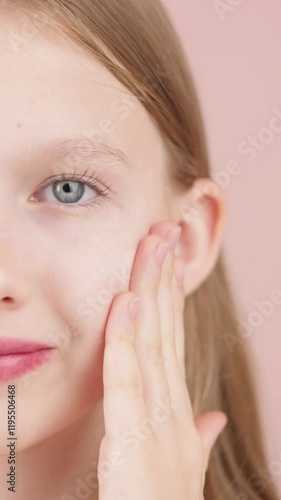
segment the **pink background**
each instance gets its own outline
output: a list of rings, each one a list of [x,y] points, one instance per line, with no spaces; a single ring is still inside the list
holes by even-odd
[[[236,298],[243,318],[247,321],[254,321],[256,317],[253,312],[258,310],[254,303],[269,299],[274,289],[281,289],[281,268],[280,264],[281,246],[280,226],[281,204],[281,169],[280,160],[281,132],[273,132],[271,136],[264,129],[269,127],[274,114],[273,109],[279,110],[280,118],[275,124],[281,129],[281,0],[224,0],[219,3],[233,7],[220,18],[215,8],[213,0],[163,0],[168,8],[183,41],[197,85],[205,118],[214,176],[221,170],[225,172],[230,161],[235,160],[239,166],[239,175],[230,175],[222,188],[228,204],[228,219],[225,232],[224,245]],[[268,459],[268,468],[272,481],[276,481],[281,490],[281,435],[280,431],[281,399],[280,381],[281,377],[281,305],[273,305],[274,309],[267,315],[260,315],[261,320],[259,326],[255,326],[248,342],[254,354],[258,368],[256,372]],[[254,158],[239,152],[238,147],[243,141],[248,141],[250,136],[258,136],[262,151],[257,150]],[[274,466],[274,461],[279,461],[280,474]]]

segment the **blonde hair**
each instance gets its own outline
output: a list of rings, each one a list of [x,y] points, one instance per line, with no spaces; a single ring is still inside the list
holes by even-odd
[[[5,0],[5,5],[21,9],[39,21],[47,20],[53,28],[99,59],[112,73],[142,104],[155,120],[163,134],[170,160],[168,173],[172,186],[183,191],[191,187],[196,179],[211,177],[206,138],[199,101],[184,51],[172,23],[159,0]],[[245,344],[237,342],[234,349],[228,349],[224,338],[226,334],[237,335],[237,313],[231,293],[222,253],[212,272],[202,285],[186,299],[184,319],[186,335],[186,381],[193,406],[194,416],[206,411],[221,410],[228,416],[228,424],[216,442],[211,455],[205,483],[204,498],[210,500],[222,498],[226,500],[275,500],[278,496],[273,485],[259,480],[259,469],[266,467],[266,459],[252,371],[254,366]]]

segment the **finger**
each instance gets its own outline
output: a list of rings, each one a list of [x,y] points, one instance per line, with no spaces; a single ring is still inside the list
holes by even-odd
[[[176,324],[175,343],[177,355],[181,369],[182,373],[184,374],[184,378],[186,377],[185,362],[185,333],[183,321],[185,296],[183,290],[183,296],[178,297],[179,303],[183,302],[183,307],[181,308],[176,316]],[[178,252],[178,246],[177,231],[172,232],[172,231],[182,227],[173,222],[169,221],[158,222],[151,227],[149,234],[157,234],[168,240],[173,248],[175,248],[175,255],[177,258]]]
[[[143,419],[147,416],[146,408],[143,397],[143,391],[142,380],[134,345],[135,329],[135,320],[131,319],[128,312],[129,303],[136,296],[131,292],[126,292],[117,295],[112,304],[106,326],[105,344],[103,373],[104,395],[104,412],[105,432],[108,437],[118,441],[123,432],[129,431],[132,425],[138,426]]]
[[[205,476],[208,468],[210,457],[211,452],[214,445],[218,437],[224,429],[228,421],[227,416],[222,412],[214,412],[209,412],[199,415],[194,421],[196,427],[199,433],[201,439],[203,455],[203,468],[202,489],[203,489],[205,480]]]
[[[185,350],[185,326],[184,321],[185,299],[185,295],[183,286],[184,282],[185,264],[184,260],[176,257],[175,268],[175,272],[176,278],[174,281],[175,309],[175,342],[177,355],[179,364],[182,374],[183,378],[186,384]]]
[[[136,256],[130,283],[130,290],[140,297],[140,310],[136,322],[136,327],[135,346],[142,376],[144,391],[144,397],[146,402],[149,415],[152,415],[159,399],[164,402],[170,405],[170,394],[165,370],[161,337],[161,325],[157,298],[161,272],[161,263],[155,259],[155,252],[162,249],[162,259],[164,259],[169,246],[159,248],[164,242],[158,235],[150,235],[140,242]]]
[[[174,270],[175,262],[174,250],[170,250],[163,264],[158,295],[159,301],[159,306],[161,322],[161,331],[165,364],[171,400],[171,406],[177,418],[185,427],[188,421],[193,422],[193,414],[191,410],[191,405],[187,388],[180,366],[175,344],[176,324],[176,315],[180,313],[180,309],[182,306],[182,297],[179,305],[177,301],[180,294],[175,293],[176,286],[175,269]]]

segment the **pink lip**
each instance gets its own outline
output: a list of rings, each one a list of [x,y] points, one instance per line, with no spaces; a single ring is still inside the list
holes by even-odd
[[[28,372],[37,368],[48,361],[55,350],[53,346],[35,342],[30,342],[17,339],[13,339],[5,337],[0,337],[0,382],[5,382],[21,376]]]

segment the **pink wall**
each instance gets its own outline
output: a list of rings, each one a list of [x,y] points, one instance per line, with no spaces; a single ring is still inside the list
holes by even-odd
[[[280,223],[281,209],[281,167],[280,163],[281,137],[281,0],[164,0],[178,28],[189,58],[198,87],[206,123],[215,180],[219,178],[228,202],[228,218],[224,245],[236,296],[241,308],[241,317],[252,326],[248,342],[255,355],[258,368],[256,372],[268,457],[269,480],[276,481],[281,490],[281,434],[280,430],[281,402],[280,380],[281,376],[281,302],[278,296],[271,293],[276,289],[281,290],[281,267],[280,263],[281,249]],[[254,149],[246,154],[251,135],[258,138]],[[258,304],[265,300],[272,300],[263,313],[258,312]],[[236,161],[236,176],[228,173],[230,161]],[[216,7],[220,4],[227,8],[220,15]],[[271,120],[278,115],[279,119]],[[221,170],[220,177],[216,177]]]

